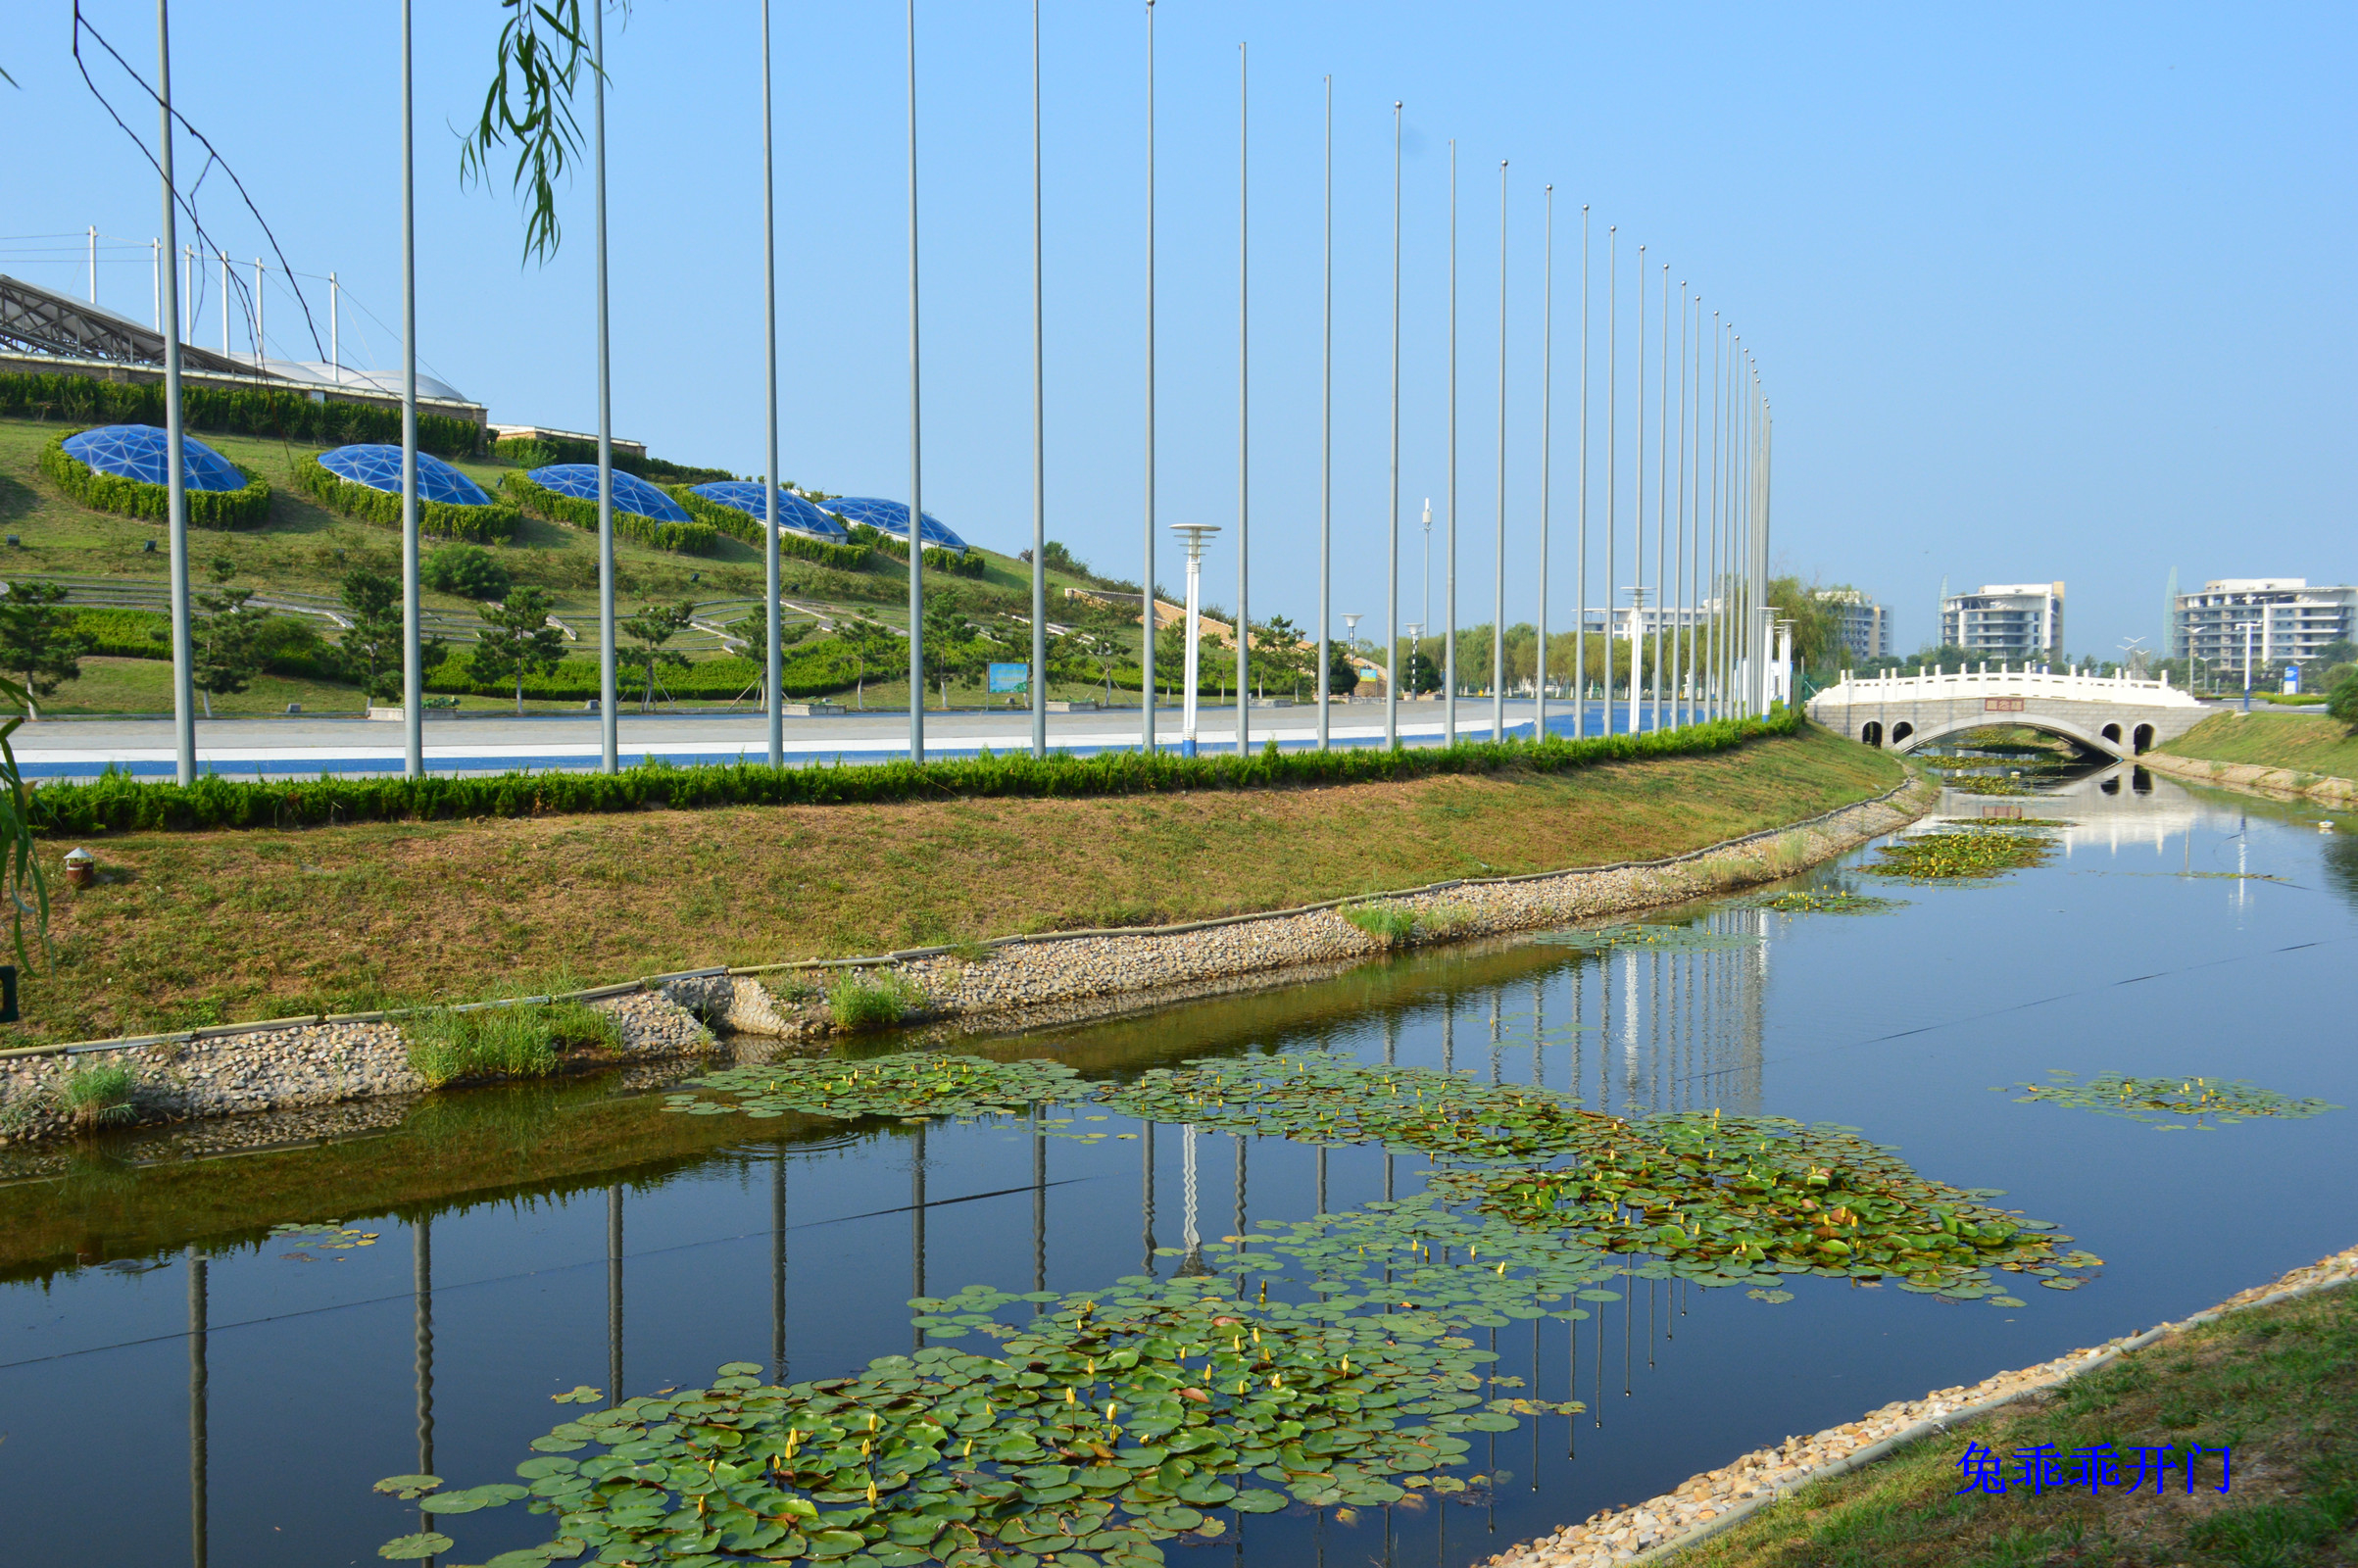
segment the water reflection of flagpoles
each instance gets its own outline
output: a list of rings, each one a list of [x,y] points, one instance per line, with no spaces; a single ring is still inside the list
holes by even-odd
[[[922,1298],[926,1293],[926,1191],[925,1180],[926,1158],[926,1124],[920,1120],[915,1126],[911,1169],[912,1296]],[[916,1348],[923,1348],[926,1331],[920,1326],[912,1332]]]
[[[418,1473],[433,1474],[433,1362],[432,1275],[430,1218],[421,1215],[413,1229],[418,1458]]]
[[[772,1162],[771,1222],[771,1242],[772,1383],[784,1385],[786,1373],[786,1302],[787,1267],[786,1235],[787,1199],[786,1182],[786,1145],[781,1139]]]
[[[1209,1276],[1213,1272],[1204,1260],[1199,1226],[1199,1205],[1197,1145],[1197,1131],[1191,1123],[1181,1126],[1183,1198],[1182,1238],[1183,1257],[1175,1273],[1177,1277],[1190,1278]]]
[[[208,1444],[208,1289],[206,1260],[192,1248],[188,1251],[189,1300],[190,1521],[192,1561],[196,1568],[205,1568],[208,1560],[207,1477]]]
[[[609,1404],[617,1406],[622,1400],[623,1370],[623,1198],[620,1183],[609,1188],[608,1214],[609,1358]]]
[[[1045,1224],[1046,1179],[1045,1138],[1041,1120],[1042,1108],[1036,1102],[1031,1107],[1032,1127],[1034,1291],[1044,1291],[1046,1275],[1046,1228]]]
[[[1234,1237],[1241,1251],[1247,1233],[1247,1219],[1248,1143],[1244,1134],[1234,1135],[1235,1172],[1234,1197]],[[1246,1275],[1241,1271],[1238,1276],[1237,1292],[1240,1299],[1244,1297],[1246,1286]]]
[[[1149,1121],[1142,1123],[1142,1220],[1144,1256],[1143,1269],[1151,1277],[1156,1275],[1154,1224],[1155,1123]]]

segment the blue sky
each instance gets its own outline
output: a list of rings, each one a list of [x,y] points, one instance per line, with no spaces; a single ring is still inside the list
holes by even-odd
[[[1623,581],[1628,581],[1638,244],[1743,330],[1777,407],[1775,558],[1778,568],[1859,585],[1891,605],[1903,649],[1929,638],[1939,584],[2065,579],[2075,652],[2158,636],[2165,575],[2358,577],[2352,298],[2358,14],[2345,7],[1637,7],[1161,0],[1159,42],[1159,516],[1221,523],[1206,595],[1233,601],[1237,490],[1237,44],[1252,44],[1253,610],[1315,614],[1322,77],[1335,77],[1336,608],[1382,619],[1389,343],[1391,103],[1405,101],[1402,621],[1420,618],[1419,503],[1446,518],[1449,139],[1458,151],[1460,621],[1489,618],[1498,505],[1498,161],[1508,167],[1506,485],[1509,618],[1530,619],[1537,597],[1542,184],[1556,185],[1552,619],[1569,617],[1578,480],[1580,207],[1592,206],[1592,601],[1602,585],[1604,226],[1621,229]],[[641,0],[609,26],[615,429],[675,460],[756,470],[762,447],[758,11],[744,0]],[[834,492],[905,495],[908,475],[904,56],[896,5],[777,6],[782,473]],[[1030,7],[999,0],[919,3],[927,507],[978,541],[1010,551],[1029,541]],[[1109,572],[1137,574],[1142,497],[1143,7],[1046,3],[1050,532]],[[398,321],[397,24],[394,8],[181,0],[173,8],[178,102],[243,177],[299,271],[339,271],[360,306]],[[501,419],[588,427],[594,419],[589,184],[565,192],[565,247],[551,266],[522,265],[518,209],[505,190],[460,189],[456,134],[481,98],[498,19],[493,0],[421,0],[417,9],[421,357]],[[73,69],[69,6],[44,0],[35,26],[11,28],[0,94],[0,270],[79,289],[79,252],[43,262],[44,235],[99,230],[139,246],[101,268],[101,302],[148,315],[155,180]],[[142,70],[153,70],[154,10],[132,0],[85,0],[85,13]],[[217,171],[201,192],[208,221],[239,257],[262,246]],[[347,360],[396,364],[391,335],[347,318]],[[302,354],[292,300],[272,293],[273,351]],[[92,73],[134,127],[154,127],[113,66]]]

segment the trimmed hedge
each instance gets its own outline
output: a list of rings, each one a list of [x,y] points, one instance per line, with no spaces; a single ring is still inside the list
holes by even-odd
[[[347,682],[350,676],[335,650],[305,617],[266,613],[256,627],[257,651],[264,668],[270,672],[331,682]],[[74,612],[74,629],[87,639],[86,656],[169,661],[172,657],[169,613],[125,608],[79,608]]]
[[[183,384],[181,403],[184,425],[193,430],[281,438],[323,447],[360,443],[400,443],[401,410],[336,399],[316,402],[307,392],[265,388],[225,388]],[[74,422],[78,424],[136,423],[167,425],[162,382],[124,382],[52,372],[0,373],[0,416]],[[420,412],[418,418],[419,445],[441,457],[467,456],[478,449],[480,430],[471,420]]]
[[[683,523],[658,521],[616,507],[612,511],[615,535],[655,548],[678,553],[711,554],[716,546],[718,531],[709,522],[693,520]],[[504,475],[501,486],[524,509],[595,534],[598,527],[597,503],[553,492],[518,470]]]
[[[958,760],[773,768],[764,764],[647,765],[609,775],[589,772],[456,776],[332,778],[304,783],[236,781],[211,774],[186,787],[111,772],[90,783],[44,783],[30,793],[34,829],[50,836],[87,837],[109,832],[264,828],[368,821],[517,817],[731,806],[866,804],[946,798],[1062,798],[1347,784],[1517,769],[1557,774],[1602,763],[1725,752],[1765,737],[1799,733],[1806,722],[1794,709],[1765,719],[1718,721],[1682,730],[1572,740],[1460,743],[1452,748],[1279,753],[1274,746],[1251,758],[1108,753],[1090,758],[1018,756]]]
[[[598,463],[595,440],[539,439],[520,437],[502,437],[493,444],[494,455],[529,468],[560,463]],[[737,475],[726,470],[678,465],[650,457],[641,457],[614,449],[610,453],[613,466],[640,477],[660,482],[692,484],[736,479]]]
[[[748,656],[726,656],[659,671],[661,686],[678,700],[728,701],[761,687],[761,660]],[[782,662],[780,689],[787,700],[810,700],[847,689],[853,684],[849,662],[839,658],[834,638],[788,649]],[[593,657],[566,657],[555,668],[527,676],[522,693],[528,701],[579,701],[600,696],[599,662]],[[471,671],[471,649],[461,648],[426,674],[425,686],[432,692],[514,698],[515,679],[479,681]],[[629,647],[618,648],[617,692],[634,696],[644,688],[644,666],[631,664]]]
[[[402,496],[342,478],[319,463],[316,454],[295,458],[289,473],[296,488],[331,509],[368,523],[396,529],[402,527]],[[511,540],[522,517],[516,504],[497,501],[480,507],[433,501],[420,496],[418,506],[420,532],[474,543],[504,543]]]
[[[660,487],[691,514],[713,525],[720,532],[761,548],[764,522],[735,508],[722,505],[697,493],[687,484],[666,484]],[[779,537],[780,553],[849,572],[866,569],[870,552],[859,545],[833,545],[781,530]]]
[[[98,471],[64,451],[65,434],[44,445],[38,460],[40,468],[74,501],[90,509],[162,523],[169,520],[170,487]],[[261,524],[267,518],[270,492],[267,482],[235,464],[248,482],[242,490],[226,492],[185,489],[189,526],[221,530]]]
[[[923,551],[923,564],[929,570],[972,578],[983,578],[987,573],[987,563],[979,550],[970,549],[963,557],[945,548],[928,546]],[[907,538],[863,523],[853,523],[850,530],[856,543],[880,552],[903,564],[908,561]]]

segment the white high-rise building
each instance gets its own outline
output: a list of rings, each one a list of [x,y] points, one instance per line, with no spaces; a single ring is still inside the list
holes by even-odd
[[[1940,645],[2004,660],[2035,660],[2062,650],[2065,583],[2059,582],[1987,586],[1941,599]]]
[[[1854,660],[1865,661],[1885,657],[1891,653],[1891,641],[1887,609],[1855,588],[1812,590],[1812,597],[1826,608],[1835,624],[1837,642],[1849,650]]]
[[[2247,627],[2251,654],[2256,665],[2315,659],[2326,644],[2338,640],[2358,640],[2358,586],[2310,586],[2304,578],[2212,579],[2197,592],[2176,595],[2172,622],[2172,657],[2199,659],[2207,662],[2239,665],[2245,655]]]

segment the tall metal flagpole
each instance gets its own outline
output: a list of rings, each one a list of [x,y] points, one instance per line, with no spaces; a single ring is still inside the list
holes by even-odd
[[[1634,563],[1632,591],[1633,614],[1629,666],[1628,730],[1633,736],[1641,731],[1641,709],[1646,659],[1644,608],[1646,600],[1645,536],[1646,429],[1645,393],[1646,388],[1646,246],[1638,247],[1638,326],[1636,346],[1637,379],[1636,396],[1635,485],[1633,522]]]
[[[1552,184],[1547,185],[1543,281],[1543,361],[1540,515],[1538,564],[1538,593],[1534,741],[1540,741],[1547,735],[1547,665],[1551,440],[1552,259]]]
[[[1157,629],[1154,611],[1155,513],[1155,323],[1154,138],[1154,0],[1147,0],[1146,355],[1145,360],[1145,487],[1142,587],[1142,750],[1151,756],[1155,750],[1154,682],[1155,673],[1154,643]]]
[[[1322,389],[1320,516],[1319,529],[1318,695],[1317,747],[1321,752],[1330,748],[1331,666],[1332,381],[1332,275],[1333,271],[1332,74],[1325,80],[1326,121],[1324,236],[1324,277],[1322,307]]]
[[[766,762],[772,767],[782,766],[782,627],[780,623],[780,551],[778,515],[778,434],[772,96],[769,0],[761,0],[761,37],[763,156],[766,465],[765,479],[764,577]]]
[[[1701,321],[1702,300],[1698,292],[1694,299],[1694,331],[1690,404],[1691,440],[1689,462],[1691,483],[1689,553],[1689,690],[1690,723],[1706,714],[1701,707],[1705,682],[1702,636],[1704,593],[1704,514],[1702,479],[1703,422],[1702,338]]]
[[[603,4],[593,4],[593,129],[595,203],[595,248],[598,487],[601,766],[608,773],[618,772],[618,734],[611,424],[611,390],[604,106]]]
[[[1688,570],[1687,491],[1689,390],[1687,364],[1690,339],[1687,284],[1681,281],[1680,373],[1677,472],[1678,484],[1674,514],[1676,529],[1674,544],[1676,588],[1674,596],[1679,615],[1673,642],[1674,665],[1671,692],[1674,724],[1684,726],[1689,720],[1685,683],[1691,653],[1688,640],[1692,621],[1688,604],[1690,582]]]
[[[907,0],[907,58],[909,123],[909,280],[910,495],[909,514],[908,615],[909,619],[909,755],[912,762],[924,761],[923,585],[921,482],[922,478],[916,84],[914,0]]]
[[[185,786],[195,782],[195,747],[185,470],[181,382],[180,283],[169,264],[158,269],[161,299],[158,318],[175,323],[164,332],[168,507],[173,703],[177,783]],[[159,161],[162,179],[162,231],[159,254],[167,256],[177,247],[168,0],[158,0],[158,93],[160,116]]]
[[[1669,344],[1668,321],[1670,270],[1666,263],[1662,269],[1662,309],[1660,315],[1660,360],[1657,395],[1657,457],[1655,510],[1655,620],[1653,642],[1653,667],[1650,685],[1650,726],[1657,730],[1662,727],[1664,625],[1671,603],[1669,558],[1666,552],[1666,509],[1670,451],[1669,413]]]
[[[406,777],[422,776],[422,685],[420,622],[417,387],[412,56],[412,0],[403,0],[401,13],[403,358],[402,408],[402,476],[403,704]]]
[[[1249,567],[1249,137],[1248,49],[1240,42],[1239,413],[1238,582],[1235,629],[1237,701],[1236,746],[1239,757],[1249,756],[1250,666]]]
[[[1574,649],[1575,739],[1585,738],[1587,694],[1586,671],[1586,606],[1589,555],[1588,529],[1590,495],[1589,473],[1591,363],[1590,348],[1591,293],[1590,270],[1590,207],[1585,203],[1582,211],[1580,427],[1579,432],[1575,644]]]
[[[1387,566],[1387,652],[1385,743],[1389,750],[1399,747],[1399,578],[1400,332],[1401,101],[1395,102],[1395,217],[1393,258],[1393,295],[1389,508]]]
[[[1033,431],[1034,482],[1031,603],[1032,655],[1030,675],[1033,756],[1044,759],[1047,754],[1047,658],[1045,550],[1045,437],[1044,277],[1040,15],[1040,0],[1033,0],[1034,113],[1033,355],[1034,388]]]
[[[1617,225],[1608,225],[1608,300],[1607,497],[1604,549],[1605,589],[1603,656],[1603,733],[1608,736],[1614,732],[1613,703],[1615,581],[1614,544],[1617,516]]]
[[[1712,312],[1711,431],[1709,453],[1710,477],[1708,505],[1712,594],[1711,636],[1709,671],[1711,690],[1709,716],[1718,720],[1726,717],[1725,657],[1726,615],[1730,596],[1726,581],[1724,519],[1721,503],[1722,454],[1724,431],[1724,343],[1719,311]]]
[[[1492,740],[1496,744],[1504,740],[1504,571],[1506,504],[1507,220],[1507,160],[1500,160],[1500,181],[1498,416],[1497,458],[1497,509],[1494,600]]]
[[[1444,744],[1453,746],[1457,739],[1456,708],[1458,681],[1456,662],[1457,638],[1456,612],[1458,401],[1457,288],[1457,194],[1456,146],[1453,137],[1449,143],[1450,182],[1449,224],[1447,514],[1445,527],[1445,630],[1443,641]]]

